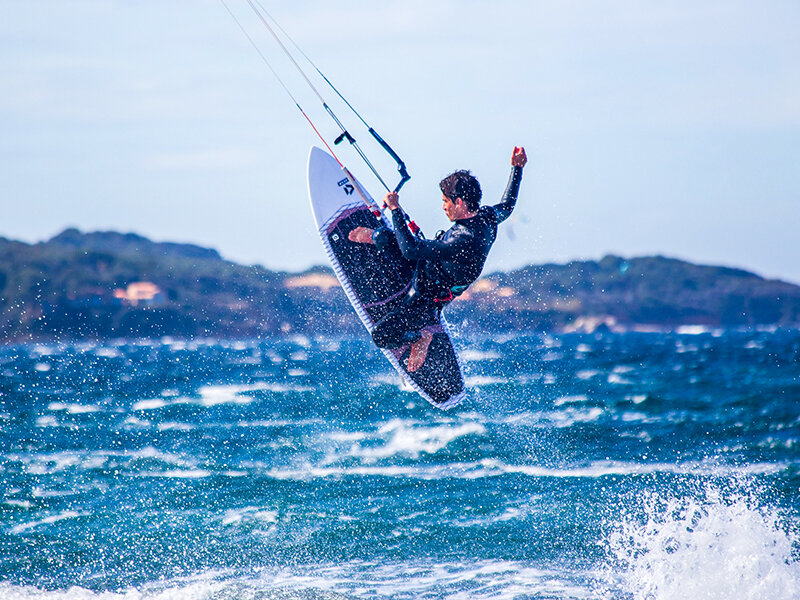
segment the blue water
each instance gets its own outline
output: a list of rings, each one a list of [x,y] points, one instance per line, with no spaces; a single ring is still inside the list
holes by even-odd
[[[253,342],[175,342],[16,346],[0,350],[0,598],[232,598],[267,599],[425,598],[772,599],[800,598],[800,331],[698,332],[692,334],[508,335],[459,341],[471,391],[464,405],[441,412],[403,388],[391,367],[365,339],[281,339]]]

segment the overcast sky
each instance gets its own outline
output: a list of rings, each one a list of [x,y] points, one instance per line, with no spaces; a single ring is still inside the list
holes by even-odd
[[[358,0],[287,2],[261,0],[307,53],[405,160],[412,176],[400,200],[428,234],[449,225],[441,210],[438,180],[456,168],[470,168],[481,180],[486,201],[496,202],[505,187],[513,145],[525,145],[529,155],[518,208],[496,243],[486,269],[505,270],[531,263],[601,257],[608,253],[630,256],[661,254],[703,263],[738,266],[800,284],[800,1],[541,1],[405,0],[399,3]],[[64,229],[133,231],[160,241],[185,241],[215,248],[228,259],[294,271],[326,261],[308,206],[305,171],[308,151],[316,136],[218,0],[0,0],[0,195],[0,236],[32,242],[46,239]],[[226,0],[323,132],[333,138],[338,131],[243,0]],[[394,182],[394,168],[332,94],[320,87],[356,136]],[[382,190],[348,148],[341,155],[376,197]]]

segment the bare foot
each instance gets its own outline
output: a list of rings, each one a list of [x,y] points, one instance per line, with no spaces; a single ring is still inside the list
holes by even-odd
[[[369,228],[359,226],[351,230],[348,235],[348,239],[353,242],[366,243],[373,244],[372,235],[374,230]]]
[[[421,333],[421,338],[412,344],[410,354],[407,363],[407,369],[409,372],[413,372],[419,369],[423,364],[427,355],[429,346],[434,335],[428,330],[423,330]]]

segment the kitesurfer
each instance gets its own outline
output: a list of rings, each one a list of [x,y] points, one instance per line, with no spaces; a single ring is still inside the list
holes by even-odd
[[[528,160],[523,147],[515,147],[511,158],[512,170],[506,190],[501,202],[493,206],[480,206],[482,194],[479,182],[469,171],[461,170],[448,175],[440,183],[444,213],[454,224],[449,230],[439,232],[433,240],[422,239],[410,233],[407,214],[400,207],[398,194],[394,192],[387,193],[384,199],[386,206],[391,210],[394,232],[384,226],[374,230],[357,226],[348,235],[349,241],[375,244],[380,250],[396,243],[405,258],[416,263],[415,274],[411,288],[399,306],[375,323],[371,334],[377,347],[392,349],[411,343],[411,349],[406,368],[413,372],[422,367],[434,334],[427,328],[436,323],[439,311],[480,276],[490,249],[496,238],[498,224],[509,217],[516,204],[524,166]]]

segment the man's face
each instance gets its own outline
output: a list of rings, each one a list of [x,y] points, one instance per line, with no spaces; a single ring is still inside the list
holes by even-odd
[[[459,213],[459,206],[458,199],[454,202],[444,194],[442,196],[443,205],[443,209],[446,215],[450,221],[454,221],[458,218],[457,216]]]

